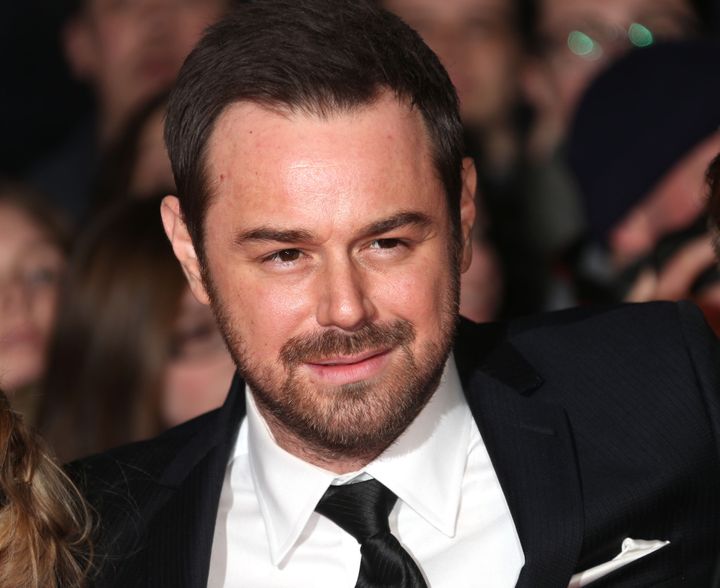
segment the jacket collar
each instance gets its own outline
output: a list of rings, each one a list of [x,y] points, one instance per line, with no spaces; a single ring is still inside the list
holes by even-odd
[[[564,409],[541,400],[543,379],[506,337],[503,325],[480,325],[464,322],[460,325],[457,345],[462,351],[458,364],[469,405],[488,450],[508,503],[523,549],[526,561],[516,586],[526,588],[544,586],[567,586],[576,564],[582,544],[583,530],[583,506],[574,445],[569,421]],[[474,356],[474,360],[461,364]]]

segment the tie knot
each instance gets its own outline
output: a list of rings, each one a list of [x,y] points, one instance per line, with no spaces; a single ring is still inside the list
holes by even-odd
[[[397,499],[394,493],[377,480],[372,479],[367,481],[337,486],[330,486],[319,502],[315,510],[331,520],[354,537],[361,544],[371,537],[383,533],[389,533],[388,517]]]

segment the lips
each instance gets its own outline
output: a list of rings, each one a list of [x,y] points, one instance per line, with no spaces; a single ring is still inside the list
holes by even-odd
[[[386,349],[382,350],[374,350],[349,356],[340,356],[325,358],[309,361],[305,363],[311,374],[312,378],[323,383],[334,385],[340,385],[353,383],[371,379],[383,371],[389,361],[391,354],[391,350]]]
[[[314,365],[326,366],[347,365],[357,364],[389,351],[387,350],[374,350],[359,354],[348,356],[342,356],[313,361],[307,362]]]
[[[9,349],[21,346],[37,346],[41,344],[42,340],[41,336],[35,329],[29,328],[16,328],[0,335],[0,348]]]

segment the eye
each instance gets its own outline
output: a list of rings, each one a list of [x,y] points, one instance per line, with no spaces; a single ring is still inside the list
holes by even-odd
[[[302,254],[300,250],[296,249],[282,249],[284,250],[277,251],[266,257],[263,261],[284,263],[291,263],[295,262],[299,260]]]
[[[49,285],[55,285],[59,280],[59,271],[57,268],[46,266],[28,267],[23,274],[23,279],[26,285],[30,287],[41,287]]]
[[[404,244],[400,239],[392,238],[385,238],[381,239],[377,239],[372,241],[369,246],[370,249],[392,249],[400,247]]]

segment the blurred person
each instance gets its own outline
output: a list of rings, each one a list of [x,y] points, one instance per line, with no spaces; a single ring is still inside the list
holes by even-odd
[[[0,390],[0,588],[81,588],[86,585],[92,559],[92,544],[93,520],[84,499],[71,481],[50,455],[43,441],[29,429],[20,415],[12,409],[5,394]]]
[[[496,250],[487,237],[488,222],[478,198],[476,196],[476,204],[478,212],[471,236],[472,246],[472,259],[468,268],[461,276],[460,287],[460,314],[465,317],[476,322],[489,322],[498,318],[502,312],[503,304],[503,297],[507,294],[504,283],[502,270]]]
[[[163,124],[167,103],[168,94],[164,91],[144,103],[132,114],[119,136],[108,147],[103,156],[93,191],[91,206],[91,214],[95,214],[105,208],[128,198],[144,197],[155,194],[174,185],[174,181],[163,139]]]
[[[539,310],[541,298],[538,294],[540,278],[534,254],[525,238],[528,219],[518,180],[522,167],[520,159],[526,115],[520,94],[519,79],[522,61],[522,34],[527,16],[523,0],[381,0],[380,5],[399,16],[419,33],[445,66],[458,93],[468,152],[475,160],[478,176],[478,206],[485,210],[483,239],[474,244],[476,255],[469,271],[463,278],[463,309],[467,316],[484,319],[522,315]],[[470,298],[474,301],[474,308],[468,306]],[[487,314],[492,307],[494,315]]]
[[[720,150],[720,86],[715,70],[720,59],[720,43],[704,41],[685,41],[661,44],[623,57],[595,80],[582,100],[569,136],[569,161],[577,178],[585,208],[591,242],[595,244],[598,293],[600,298],[634,300],[695,298],[702,307],[720,307],[718,281],[705,271],[713,269],[713,255],[706,229],[705,173],[709,163]]]
[[[8,393],[15,409],[23,413],[32,423],[38,395],[37,384],[44,370],[47,341],[56,315],[56,296],[69,248],[69,228],[62,217],[47,204],[41,196],[25,185],[0,179],[0,384]]]
[[[204,29],[219,18],[232,0],[132,0],[121,2],[113,0],[73,0],[63,32],[65,52],[73,74],[90,85],[96,98],[96,112],[94,117],[78,127],[58,152],[36,165],[30,175],[35,184],[78,218],[85,212],[90,189],[103,151],[120,134],[130,115],[148,99],[171,86],[180,66]]]
[[[489,174],[501,175],[513,166],[517,151],[517,113],[519,92],[518,81],[522,53],[517,0],[446,0],[439,2],[432,0],[382,0],[381,4],[387,9],[397,14],[421,35],[426,43],[434,50],[447,70],[458,93],[463,123],[471,134],[478,136],[480,150]]]
[[[85,80],[94,88],[98,104],[98,136],[104,142],[117,135],[131,112],[146,100],[172,84],[182,63],[199,38],[203,30],[219,18],[228,3],[224,0],[133,0],[122,2],[111,0],[76,0],[77,8],[66,24],[64,38],[68,60],[77,78]]]
[[[570,254],[585,230],[583,210],[574,180],[567,167],[565,143],[565,136],[579,99],[593,78],[619,56],[634,48],[645,48],[661,40],[693,37],[702,32],[708,0],[532,0],[535,26],[529,29],[527,40],[528,56],[522,77],[525,96],[533,109],[533,119],[528,140],[528,166],[524,180],[528,215],[533,221],[528,225],[533,246],[544,253],[550,268]],[[547,305],[552,308],[555,304],[549,299]]]
[[[644,48],[662,40],[670,40],[695,36],[703,30],[703,21],[706,11],[704,0],[535,0],[535,24],[532,41],[533,52],[524,76],[527,96],[535,110],[537,128],[533,150],[541,157],[550,153],[564,137],[578,101],[592,79],[610,63],[632,48]]]
[[[708,167],[706,174],[706,180],[708,191],[707,200],[708,226],[712,245],[716,260],[720,261],[720,153],[717,154]],[[720,323],[720,311],[714,318],[716,323]]]
[[[82,237],[68,267],[67,279],[59,300],[59,318],[49,346],[39,425],[52,447],[63,461],[104,450],[120,444],[153,436],[164,429],[216,407],[223,402],[233,370],[232,362],[210,312],[188,296],[182,273],[162,232],[157,198],[124,202],[97,218]]]

